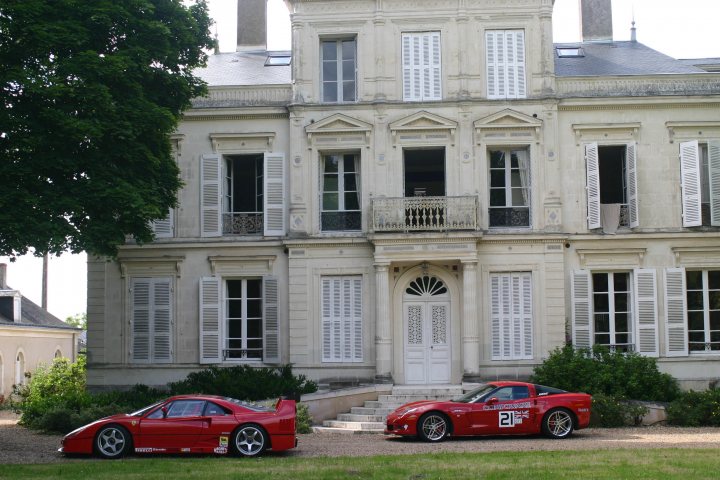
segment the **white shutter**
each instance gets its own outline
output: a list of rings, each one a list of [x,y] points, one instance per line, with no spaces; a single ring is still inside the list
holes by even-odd
[[[637,150],[635,142],[627,144],[626,149],[626,163],[627,167],[626,174],[627,178],[626,179],[628,199],[628,205],[630,225],[631,228],[635,228],[639,226],[638,186],[637,179]]]
[[[358,276],[353,278],[350,288],[352,289],[351,297],[352,299],[351,319],[352,325],[352,348],[353,352],[352,359],[353,362],[363,362],[363,326],[362,303],[362,277]]]
[[[221,220],[222,208],[221,196],[222,192],[221,177],[221,159],[220,155],[214,154],[207,154],[202,156],[200,160],[201,168],[201,220],[201,235],[204,237],[214,237],[222,235],[222,224]]]
[[[172,362],[172,287],[170,278],[157,278],[152,280],[152,361],[158,363]]]
[[[683,226],[688,227],[702,225],[701,205],[701,187],[699,146],[697,141],[680,142],[681,186],[682,194]]]
[[[521,304],[520,313],[522,317],[522,349],[520,358],[525,359],[533,359],[533,324],[532,291],[532,278],[530,273],[520,274],[520,286],[522,290],[520,297]]]
[[[585,144],[586,176],[587,204],[587,213],[588,229],[601,228],[600,205],[600,189],[599,158],[597,143]]]
[[[286,208],[285,199],[286,195],[285,186],[285,159],[284,154],[270,153],[265,153],[264,160],[264,236],[284,236],[286,231],[285,221],[286,217]]]
[[[496,274],[491,276],[491,314],[492,336],[492,360],[507,360],[513,358],[513,346],[519,348],[519,342],[516,346],[513,336],[514,325],[513,310],[513,288],[511,275],[505,274]],[[518,330],[520,330],[519,322],[518,324]]]
[[[151,358],[151,321],[150,317],[151,313],[151,279],[143,278],[133,278],[131,282],[131,295],[132,311],[131,334],[131,356],[133,362],[149,362]]]
[[[423,100],[442,100],[441,77],[441,45],[439,32],[430,32],[423,34],[423,55],[424,81]]]
[[[590,272],[585,270],[579,270],[573,272],[571,279],[572,303],[572,333],[573,345],[577,348],[590,348],[593,343],[592,306],[591,297],[592,293]]]
[[[199,312],[200,364],[215,363],[220,363],[222,359],[222,349],[221,345],[222,335],[222,326],[221,321],[222,317],[221,300],[221,279],[214,277],[205,277],[200,280],[199,300],[200,298]]]
[[[709,194],[711,213],[711,226],[720,226],[720,141],[710,141],[708,144],[708,152],[709,178],[710,190]]]
[[[413,84],[412,79],[413,70],[412,65],[412,36],[408,34],[402,34],[402,48],[403,82],[403,100],[408,101],[414,100],[412,93],[412,88]]]
[[[168,214],[165,218],[153,221],[152,224],[152,228],[156,238],[172,238],[174,235],[174,209],[170,208]]]
[[[491,282],[491,328],[492,350],[491,355],[492,360],[502,360],[501,335],[501,330],[500,326],[501,322],[501,309],[500,286],[500,275],[491,275],[490,284]]]
[[[659,356],[658,335],[658,327],[657,329],[658,317],[657,313],[656,272],[654,269],[634,269],[634,304],[636,337],[635,340],[636,351],[641,354],[646,356],[655,357]]]
[[[487,79],[487,97],[490,99],[504,98],[505,91],[501,87],[502,76],[501,67],[501,56],[503,41],[503,36],[501,31],[486,31],[486,57]]]
[[[516,85],[516,98],[525,98],[527,93],[526,71],[525,66],[525,55],[524,30],[515,31],[515,63]]]
[[[278,290],[278,282],[277,277],[267,276],[263,278],[263,300],[264,334],[263,340],[264,350],[264,363],[280,363],[280,336],[279,313]]]
[[[333,312],[333,295],[335,279],[327,278],[323,278],[321,282],[321,299],[322,303],[321,307],[322,325],[322,362],[328,362],[337,361],[334,355],[334,339],[333,330],[335,319]]]
[[[342,320],[342,337],[341,353],[343,362],[353,362],[353,356],[354,317],[352,280],[350,277],[343,277],[342,281],[342,291],[341,296],[342,306],[341,310]]]
[[[406,33],[402,35],[403,92],[403,101],[438,100],[442,99],[441,50],[440,32],[425,32],[423,33]]]
[[[524,41],[524,30],[487,30],[486,36],[487,98],[492,99],[506,99],[525,98],[527,93],[526,69],[525,62],[526,50]]]
[[[664,270],[665,303],[666,325],[666,356],[671,357],[684,356],[688,356],[688,343],[685,268],[669,268]]]

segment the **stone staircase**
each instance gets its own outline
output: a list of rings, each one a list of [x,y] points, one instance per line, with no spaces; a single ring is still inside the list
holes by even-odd
[[[463,386],[455,385],[435,386],[430,387],[420,386],[394,386],[390,395],[379,395],[378,401],[365,401],[362,407],[352,407],[349,413],[340,414],[336,420],[325,420],[322,426],[312,427],[316,433],[382,433],[385,427],[385,421],[388,414],[403,404],[419,400],[432,399],[446,400],[463,394]]]

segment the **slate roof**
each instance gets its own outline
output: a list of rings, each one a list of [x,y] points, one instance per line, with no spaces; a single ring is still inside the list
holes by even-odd
[[[210,86],[242,86],[265,85],[279,85],[291,83],[291,66],[264,66],[269,53],[285,53],[290,54],[290,52],[278,52],[254,51],[252,52],[240,52],[220,53],[209,56],[207,66],[194,71],[195,75],[204,80]]]
[[[615,41],[613,42],[588,42],[564,44],[554,44],[555,48],[561,47],[581,47],[584,53],[584,57],[559,57],[555,53],[555,72],[557,77],[587,76],[644,75],[673,74],[694,74],[707,72],[691,64],[687,64],[650,48],[638,42],[626,41]]]
[[[57,328],[65,330],[80,330],[77,328],[69,325],[63,321],[56,317],[25,297],[21,297],[21,323],[15,323],[12,318],[8,318],[0,313],[0,327],[11,326],[20,328],[25,327]]]

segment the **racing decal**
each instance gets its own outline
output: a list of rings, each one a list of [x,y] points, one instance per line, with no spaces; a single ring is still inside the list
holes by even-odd
[[[525,402],[521,403],[511,403],[499,404],[487,405],[483,406],[483,410],[487,411],[490,410],[506,410],[527,408],[531,408],[531,402]]]
[[[191,449],[189,448],[181,448],[181,453],[187,453],[191,452]]]
[[[228,450],[226,447],[217,447],[212,451],[217,454],[227,454]]]
[[[158,452],[163,453],[161,452],[166,452],[166,449],[162,448],[153,448],[148,447],[144,448],[135,448],[135,452],[138,453],[153,453]]]
[[[511,428],[515,426],[523,423],[523,419],[529,419],[529,411],[525,410],[526,411],[499,411],[499,428]]]
[[[138,425],[137,424],[137,421],[133,420],[132,422],[131,420],[131,425],[134,426]]]
[[[226,436],[222,436],[220,437],[219,438],[219,447],[222,447],[227,448],[229,443],[228,441],[228,437]]]

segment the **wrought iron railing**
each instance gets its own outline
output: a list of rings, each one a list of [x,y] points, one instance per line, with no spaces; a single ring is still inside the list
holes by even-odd
[[[630,220],[629,209],[628,204],[620,204],[619,226],[624,227],[630,227]]]
[[[474,196],[442,197],[411,197],[375,198],[372,202],[372,229],[377,232],[404,231],[442,231],[465,230],[478,230],[478,198]]]
[[[238,235],[263,235],[264,217],[263,212],[225,212],[223,215],[223,234]]]

